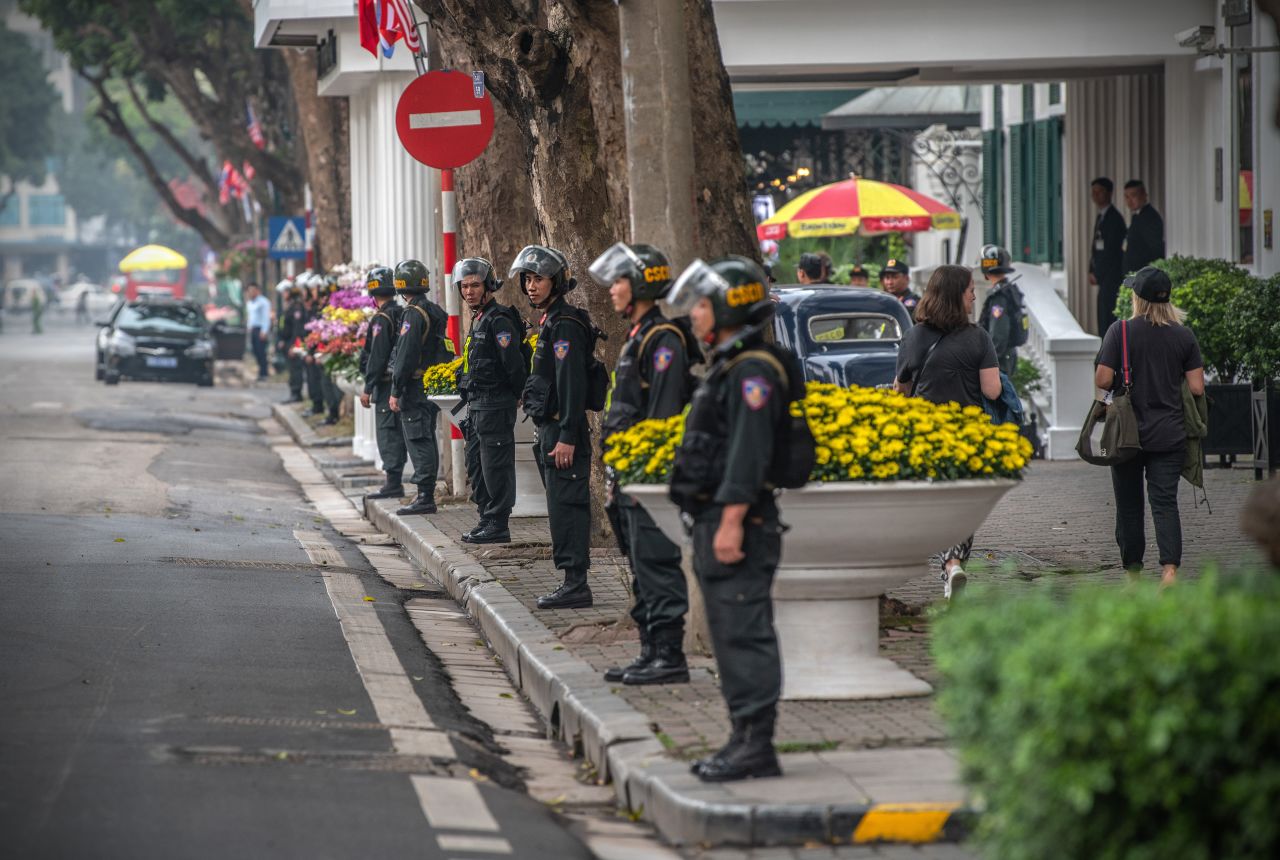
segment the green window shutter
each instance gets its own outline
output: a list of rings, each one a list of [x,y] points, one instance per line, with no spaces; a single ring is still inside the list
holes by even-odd
[[[1051,211],[1053,207],[1050,186],[1050,158],[1049,154],[1050,120],[1035,121],[1031,129],[1033,158],[1030,207],[1031,212],[1030,261],[1037,263],[1048,262],[1050,253]]]
[[[1029,238],[1027,230],[1028,188],[1027,176],[1028,160],[1026,152],[1027,148],[1028,128],[1027,124],[1015,124],[1008,128],[1010,157],[1009,172],[1009,251],[1015,260],[1028,260],[1030,255]]]
[[[1049,119],[1049,173],[1050,191],[1052,199],[1050,229],[1050,244],[1049,263],[1056,265],[1064,264],[1063,237],[1064,228],[1063,219],[1064,198],[1063,193],[1063,119],[1060,115]]]
[[[999,220],[1002,206],[1001,191],[999,179],[1002,174],[1000,143],[1001,129],[983,131],[983,198],[983,244],[999,244],[1001,233]]]

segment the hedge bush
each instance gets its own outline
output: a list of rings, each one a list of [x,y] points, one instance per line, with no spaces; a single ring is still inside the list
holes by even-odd
[[[1227,582],[1211,574],[1160,593],[1155,587],[1080,588],[1063,603],[1045,595],[996,602],[973,599],[953,606],[936,624],[934,655],[946,682],[938,703],[959,750],[966,779],[984,806],[975,837],[993,858],[1087,858],[1091,860],[1194,860],[1214,858],[1268,858],[1280,856],[1280,583],[1275,577],[1236,577]]]

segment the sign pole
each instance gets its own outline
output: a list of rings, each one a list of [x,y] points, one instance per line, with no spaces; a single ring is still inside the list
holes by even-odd
[[[443,284],[445,304],[448,315],[447,334],[460,355],[464,347],[461,335],[460,308],[460,297],[452,283],[452,273],[457,260],[457,238],[456,233],[457,215],[453,168],[445,168],[440,171],[441,177],[443,268]],[[457,426],[450,423],[452,444],[451,449],[454,493],[462,495],[466,488],[466,472],[463,446],[457,442],[463,438]]]

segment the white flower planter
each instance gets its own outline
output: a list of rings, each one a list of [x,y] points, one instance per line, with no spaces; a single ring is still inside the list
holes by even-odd
[[[927,559],[974,533],[1015,480],[1002,479],[943,482],[813,483],[800,490],[785,491],[779,500],[783,522],[791,528],[783,537],[783,551],[773,589],[775,626],[783,656],[783,699],[856,699],[927,695],[932,687],[879,655],[879,596],[889,589],[919,575]],[[677,507],[668,498],[666,485],[628,485],[621,489],[642,503],[667,535],[678,542],[685,541]]]
[[[365,409],[359,402],[359,397],[363,389],[363,380],[359,378],[352,380],[335,376],[335,382],[340,391],[353,398],[352,409],[354,426],[352,440],[352,453],[356,457],[379,464],[379,458],[376,439],[376,417],[374,408]]]
[[[547,517],[546,497],[532,449],[534,441],[534,425],[522,415],[519,415],[514,429],[515,435],[516,498],[511,517]],[[428,398],[436,404],[455,426],[467,417],[468,411],[465,406],[455,417],[451,410],[461,402],[459,395],[432,395]]]

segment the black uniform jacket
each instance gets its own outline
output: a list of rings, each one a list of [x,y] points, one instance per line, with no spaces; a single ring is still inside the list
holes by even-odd
[[[516,400],[520,395],[528,374],[521,348],[525,329],[515,311],[494,301],[490,301],[473,314],[471,329],[466,342],[462,382],[469,400]]]
[[[391,373],[391,362],[396,341],[397,332],[401,324],[402,308],[393,300],[380,308],[370,320],[366,335],[362,363],[365,380],[364,392],[372,395],[376,386],[388,379]]]
[[[689,382],[687,349],[682,332],[655,307],[648,312],[632,327],[619,355],[603,423],[603,437],[627,429],[641,420],[654,418],[665,419],[682,412],[689,399]]]

